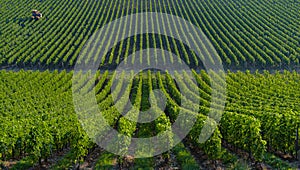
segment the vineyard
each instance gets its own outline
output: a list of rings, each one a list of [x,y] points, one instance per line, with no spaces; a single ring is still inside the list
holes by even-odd
[[[38,1],[28,0],[23,2],[4,0],[0,1],[0,39],[0,63],[1,67],[44,68],[73,68],[80,52],[91,35],[98,29],[108,23],[122,16],[143,12],[158,12],[170,14],[181,17],[192,23],[204,32],[218,52],[226,68],[243,69],[247,68],[284,69],[299,68],[300,48],[299,15],[300,3],[293,0],[283,1],[279,0],[265,1],[225,1],[221,0],[207,1],[162,0],[138,1],[110,0],[68,1],[57,2],[52,0]],[[181,58],[192,67],[201,67],[201,61],[183,44],[165,35],[165,30],[158,35],[152,34],[138,35],[124,40],[112,49],[102,64],[108,68],[120,63],[126,56],[134,51],[147,48],[162,48],[171,51]],[[31,9],[38,9],[43,12],[44,16],[40,21],[31,20],[30,13]],[[121,28],[116,26],[116,32],[126,32]],[[134,29],[135,23],[131,23],[130,29]],[[170,21],[165,21],[164,28],[168,25]],[[178,28],[180,32],[184,32],[183,28]],[[103,40],[111,34],[106,34]]]
[[[193,113],[193,109],[180,107],[177,88],[174,79],[168,74],[148,71],[138,75],[130,82],[128,87],[123,87],[122,82],[128,80],[122,75],[123,81],[119,82],[118,90],[112,92],[117,93],[122,88],[128,88],[133,104],[143,109],[150,107],[148,99],[150,90],[160,88],[168,99],[165,111],[156,107],[156,112],[164,113],[152,123],[135,123],[121,117],[113,105],[111,87],[114,76],[107,71],[97,73],[97,82],[94,86],[98,105],[110,125],[121,133],[131,136],[144,137],[158,133],[167,129],[174,120],[179,109],[189,114],[197,114],[197,121],[186,139],[170,151],[156,157],[140,159],[135,159],[131,162],[108,152],[102,151],[95,158],[95,164],[88,164],[94,168],[128,166],[132,168],[162,166],[171,168],[173,165],[166,160],[173,160],[180,168],[204,166],[203,157],[205,161],[216,160],[229,161],[228,166],[234,166],[232,161],[238,156],[255,161],[261,161],[275,168],[287,168],[291,165],[280,159],[286,154],[292,157],[296,156],[294,145],[296,128],[299,124],[300,106],[298,102],[300,91],[298,84],[300,75],[295,72],[288,72],[272,74],[268,73],[233,73],[229,72],[226,78],[228,88],[225,112],[219,125],[209,140],[202,144],[198,142],[197,137],[209,110],[210,96],[211,91],[208,76],[204,71],[200,73],[193,72],[197,79],[197,83],[186,82],[184,77],[176,77],[176,83],[182,83],[190,93],[194,90],[200,91],[201,96],[191,96],[187,99],[196,102],[195,98],[201,98],[201,104],[195,103],[198,111]],[[25,71],[13,72],[1,71],[1,119],[1,156],[2,160],[20,159],[15,165],[16,169],[21,166],[31,166],[40,161],[40,163],[66,150],[59,160],[65,163],[55,162],[52,168],[67,168],[75,162],[85,162],[96,146],[89,138],[81,127],[73,107],[71,84],[72,73],[63,72],[35,71]],[[128,94],[116,94],[121,97]],[[206,168],[213,168],[208,164]],[[231,160],[227,160],[229,155]]]
[[[64,1],[44,0],[0,0],[0,165],[0,169],[157,169],[295,169],[299,168],[300,150],[299,135],[300,117],[300,62],[300,2],[296,0],[180,0],[68,0]],[[183,132],[194,117],[194,123],[186,137],[177,144],[177,133],[167,133],[162,141],[175,147],[158,155],[145,158],[136,158],[130,155],[122,156],[110,152],[96,144],[93,138],[105,141],[109,140],[96,134],[106,131],[105,126],[97,118],[99,114],[103,116],[110,127],[122,135],[132,138],[148,138],[173,130],[172,125],[176,124],[176,129]],[[177,21],[173,19],[143,18],[133,19],[128,15],[151,12],[170,14],[184,19],[202,31],[211,43],[202,42],[197,44],[197,40],[202,40],[203,34],[192,35],[187,25],[181,23],[174,29],[168,29]],[[85,101],[75,100],[77,91],[89,98],[90,93],[94,92],[95,101],[101,113],[96,113],[92,116],[77,108],[76,105],[86,105]],[[120,149],[126,153],[132,145],[138,148],[138,155],[153,155],[155,151],[127,139],[112,147]],[[94,77],[90,75],[91,70],[76,70],[76,64],[91,65],[97,60],[103,49],[108,50],[102,57]],[[103,34],[95,34],[100,28],[120,18],[126,19],[127,26],[115,24]],[[198,45],[201,50],[200,54],[188,44],[168,35],[178,34]],[[132,70],[141,65],[151,66],[154,62],[167,68],[162,70],[148,68],[137,73]],[[174,55],[157,54],[144,56],[143,50],[149,54],[146,49],[161,49]],[[225,70],[207,69],[204,62],[221,63]],[[191,70],[167,70],[177,63],[186,64]],[[149,30],[160,21],[157,33],[138,33],[143,29]],[[30,14],[34,8],[43,13],[41,18],[33,19]],[[115,71],[123,62],[126,67],[133,65],[137,67],[131,70]],[[208,129],[209,137],[206,141],[201,142],[202,128]],[[155,118],[152,122],[139,122],[134,120]],[[182,112],[186,116],[186,120],[176,121]],[[114,38],[122,40],[110,48],[109,44],[114,42]],[[159,89],[162,96],[158,97],[153,91]],[[127,109],[124,104],[131,104],[135,109]],[[126,38],[127,32],[135,35]],[[101,48],[93,46],[99,43]]]

